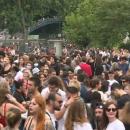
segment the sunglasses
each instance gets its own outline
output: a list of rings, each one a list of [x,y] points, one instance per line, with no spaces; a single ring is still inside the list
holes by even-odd
[[[117,108],[106,108],[107,113],[108,112],[112,111],[113,112],[117,111]]]

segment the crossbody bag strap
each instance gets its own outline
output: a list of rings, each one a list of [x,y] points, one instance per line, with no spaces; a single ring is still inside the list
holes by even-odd
[[[46,113],[50,119],[50,120],[52,123],[53,125],[53,122],[49,113],[47,111]]]
[[[29,118],[24,127],[24,130],[26,130],[27,126],[29,130],[30,127],[33,119],[34,118],[29,117]]]

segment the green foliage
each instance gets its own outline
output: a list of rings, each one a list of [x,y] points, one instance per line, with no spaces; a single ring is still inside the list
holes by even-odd
[[[126,49],[130,51],[130,42],[126,43],[128,44],[122,44],[118,47],[121,49],[121,48]]]
[[[122,43],[125,34],[130,31],[130,22],[129,24],[130,18],[130,0],[104,0],[85,0],[85,1],[81,3],[79,7],[72,13],[70,15],[66,16],[66,22],[64,28],[64,32],[67,38],[73,41],[78,42],[81,38],[84,42],[84,39],[89,39],[90,42],[91,40],[91,44],[95,46],[95,45],[108,47],[117,46]]]
[[[0,0],[0,29],[8,28],[11,34],[12,33],[21,32],[25,33],[28,27],[29,27],[34,24],[34,22],[43,17],[48,17],[59,16],[63,18],[64,19],[65,17],[64,29],[64,33],[67,39],[84,46],[88,45],[90,43],[94,46],[108,47],[119,46],[123,43],[122,42],[126,34],[126,32],[130,32],[130,0]]]
[[[44,0],[43,8],[44,12],[44,16],[46,17],[59,16],[63,18],[63,20],[65,16],[69,14],[77,8],[78,4],[82,2],[84,0]]]
[[[8,28],[10,32],[11,33],[22,32],[20,31],[24,32],[25,27],[26,29],[32,24],[35,17],[35,16],[39,15],[37,16],[41,16],[43,15],[42,11],[42,7],[43,3],[42,5],[43,0],[0,0],[0,23],[1,21],[0,27],[1,29]]]
[[[11,34],[12,33],[21,32],[21,30],[24,34],[26,30],[29,27],[39,19],[43,17],[48,17],[59,16],[63,18],[71,12],[75,10],[77,7],[78,3],[82,2],[82,0],[44,0],[0,0],[0,29],[8,28]]]

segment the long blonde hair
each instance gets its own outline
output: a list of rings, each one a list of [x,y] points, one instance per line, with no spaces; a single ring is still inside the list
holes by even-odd
[[[127,123],[130,124],[130,102],[127,102],[124,107],[121,114],[121,119],[123,123]]]
[[[87,116],[85,115],[87,115],[84,102],[80,100],[75,101],[74,104],[73,102],[69,108],[67,116],[65,123],[65,129],[68,130],[73,130],[74,128],[73,129],[73,124],[74,122],[83,123],[87,121]]]

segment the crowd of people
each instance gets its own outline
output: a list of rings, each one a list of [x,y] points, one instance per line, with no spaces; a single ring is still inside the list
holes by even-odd
[[[92,48],[81,50],[71,45],[63,47],[62,55],[61,57],[57,57],[53,54],[45,50],[35,49],[35,52],[30,54],[15,52],[14,49],[12,54],[9,50],[8,52],[3,49],[0,52],[0,130],[130,130],[130,52],[124,49],[116,50],[98,49]]]

